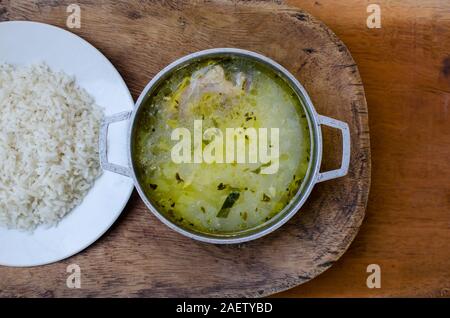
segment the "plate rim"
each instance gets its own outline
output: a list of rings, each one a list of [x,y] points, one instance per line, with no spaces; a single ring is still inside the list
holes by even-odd
[[[90,243],[84,244],[80,247],[61,256],[55,257],[45,261],[9,263],[0,261],[0,266],[16,268],[27,268],[53,264],[67,259],[78,254],[88,248],[95,243],[106,234],[122,214],[131,197],[135,187],[133,181],[127,194],[125,195],[126,199],[118,211],[120,211],[113,217],[104,230],[100,231],[98,235],[94,238],[87,241]],[[0,28],[4,25],[8,24],[11,25],[27,25],[31,26],[35,25],[42,27],[56,30],[56,31],[65,33],[74,39],[80,41],[95,51],[105,63],[112,67],[113,71],[117,74],[121,84],[125,89],[127,93],[127,98],[133,111],[135,103],[130,91],[121,74],[108,58],[98,49],[96,47],[80,36],[63,28],[49,24],[40,22],[16,20],[14,21],[6,21],[0,22]],[[108,172],[102,169],[102,173],[108,173]],[[97,182],[97,178],[95,182]]]

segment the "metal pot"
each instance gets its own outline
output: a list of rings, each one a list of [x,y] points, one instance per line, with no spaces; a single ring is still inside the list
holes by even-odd
[[[100,135],[100,160],[102,168],[132,178],[140,196],[152,213],[161,221],[172,229],[190,238],[209,243],[224,244],[241,243],[259,238],[272,232],[288,221],[301,207],[307,199],[316,183],[345,176],[348,170],[350,157],[350,137],[348,125],[341,121],[320,115],[316,111],[307,93],[303,87],[290,72],[274,61],[262,55],[246,50],[231,48],[216,48],[193,53],[179,59],[167,66],[150,81],[139,97],[132,112],[120,113],[106,118],[102,124]],[[158,84],[165,80],[175,70],[200,59],[222,56],[238,56],[254,60],[267,66],[285,79],[296,92],[303,104],[309,125],[311,140],[311,150],[309,167],[303,182],[295,196],[285,208],[270,220],[259,226],[234,234],[207,234],[184,228],[173,222],[157,209],[145,194],[136,176],[135,169],[132,159],[133,128],[140,113],[140,108],[151,95]],[[108,162],[107,155],[107,140],[108,126],[112,123],[124,120],[129,120],[128,143],[127,149],[129,161],[129,167],[124,167]],[[339,129],[342,134],[343,146],[341,166],[339,169],[325,172],[320,172],[322,156],[322,143],[321,124]]]

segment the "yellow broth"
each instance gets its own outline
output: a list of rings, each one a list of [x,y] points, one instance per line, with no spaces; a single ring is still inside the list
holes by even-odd
[[[142,106],[135,125],[132,157],[139,182],[146,195],[159,211],[181,226],[205,233],[234,233],[256,227],[271,219],[285,207],[297,192],[308,168],[310,149],[310,139],[308,123],[301,102],[291,87],[273,71],[258,63],[244,58],[232,58],[211,59],[190,64],[173,72],[153,93]],[[170,137],[176,127],[184,127],[194,134],[194,120],[202,120],[203,131],[213,127],[225,132],[226,128],[242,128],[244,133],[251,128],[279,128],[279,154],[276,159],[278,166],[276,173],[270,174],[261,173],[274,162],[192,163],[188,162],[176,163],[171,155],[176,142]],[[203,139],[200,148],[205,149],[211,140]],[[194,152],[195,145],[191,145],[190,151]],[[226,152],[226,139],[222,148]]]

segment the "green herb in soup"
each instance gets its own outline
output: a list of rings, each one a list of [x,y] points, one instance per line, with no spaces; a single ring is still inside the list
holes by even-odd
[[[136,168],[138,180],[147,196],[168,218],[184,227],[207,233],[233,233],[256,227],[271,219],[287,205],[296,193],[304,178],[309,164],[310,140],[308,123],[301,103],[292,88],[274,72],[262,65],[244,58],[223,58],[194,63],[173,72],[154,92],[140,111],[133,133],[133,160]],[[255,145],[261,146],[263,141],[267,142],[269,157],[265,157],[257,150],[258,160],[251,159],[250,150]],[[174,139],[174,131],[181,126],[195,141]],[[230,135],[226,134],[227,128],[234,128],[241,138],[241,142],[233,141],[234,148],[229,148]],[[278,134],[270,134],[264,139],[255,139],[255,133],[261,133],[261,127],[272,131],[277,129]],[[244,151],[245,156],[231,155],[235,160],[227,161],[231,149],[237,152]],[[174,160],[173,155],[176,149],[183,153],[182,160]],[[214,160],[205,160],[208,151],[215,155]],[[198,125],[202,128],[199,142]],[[183,142],[184,147],[178,147]]]

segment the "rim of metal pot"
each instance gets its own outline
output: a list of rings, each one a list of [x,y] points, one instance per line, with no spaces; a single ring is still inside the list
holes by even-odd
[[[260,238],[278,229],[294,216],[300,209],[309,196],[316,183],[322,157],[322,137],[318,115],[309,96],[304,88],[296,78],[285,68],[270,58],[251,51],[234,48],[215,48],[189,54],[173,62],[160,71],[145,87],[135,104],[135,108],[132,113],[127,136],[128,143],[127,147],[130,170],[136,188],[141,198],[152,213],[162,222],[173,230],[190,238],[207,243],[220,244],[236,244],[246,242]],[[158,84],[171,74],[171,72],[195,60],[207,57],[222,56],[226,55],[243,57],[255,60],[269,67],[285,79],[301,100],[308,120],[311,141],[310,160],[306,176],[296,194],[286,206],[275,216],[268,221],[256,227],[243,231],[226,234],[210,234],[187,229],[173,222],[162,214],[146,196],[135,173],[135,169],[132,157],[132,141],[134,125],[140,109],[144,102],[151,94],[150,90],[158,87]]]

